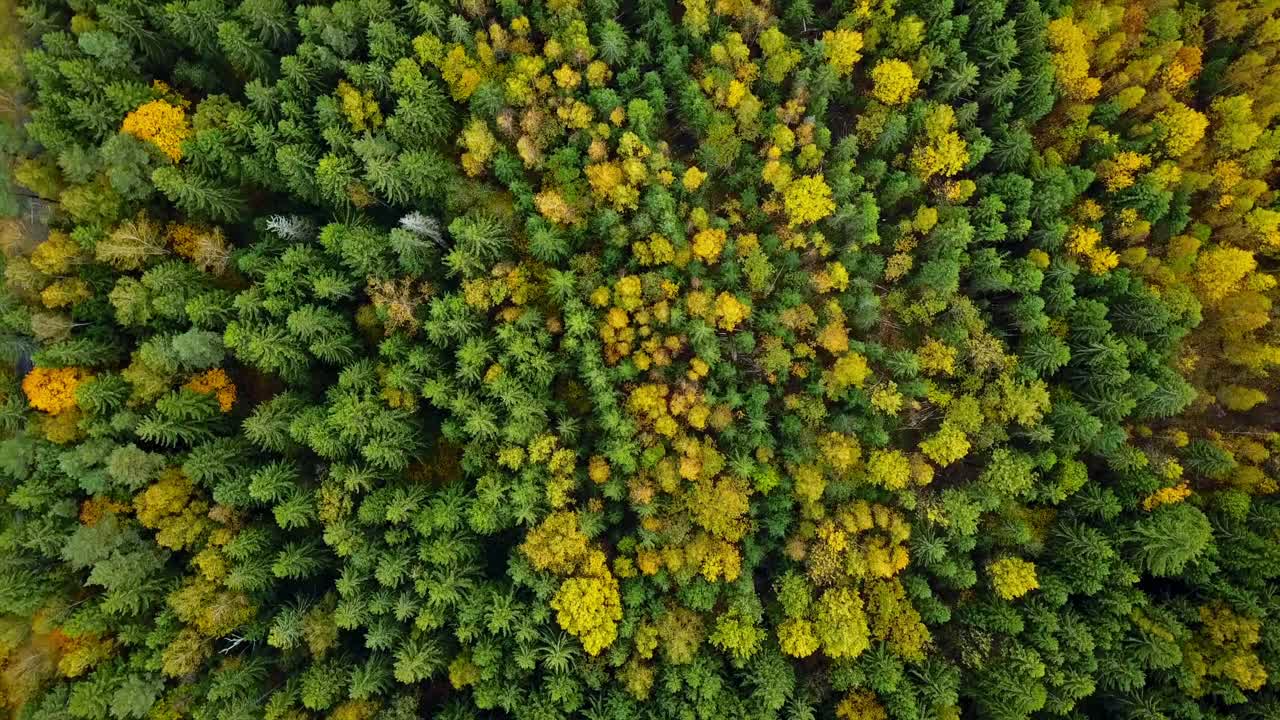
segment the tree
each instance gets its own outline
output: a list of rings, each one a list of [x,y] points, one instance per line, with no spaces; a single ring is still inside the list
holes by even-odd
[[[38,199],[0,192],[0,337],[8,369],[0,370],[0,689],[21,718],[472,718],[907,718],[1152,717],[1221,719],[1274,709],[1277,440],[1269,419],[1280,350],[1272,323],[1280,216],[1272,186],[1280,146],[1275,3],[852,3],[618,0],[71,3],[28,0],[0,8],[0,155]]]
[[[995,591],[1003,599],[1010,600],[1020,597],[1039,587],[1036,575],[1036,569],[1034,564],[1021,558],[1001,558],[989,564],[988,568]]]
[[[132,135],[155,146],[162,153],[175,163],[182,158],[182,143],[190,135],[191,131],[185,112],[182,107],[172,105],[164,100],[154,100],[137,107],[125,117],[121,127],[121,132]]]
[[[1184,503],[1161,506],[1149,516],[1136,522],[1127,535],[1135,562],[1142,568],[1157,576],[1167,576],[1178,573],[1189,563],[1197,559],[1209,544],[1212,538],[1212,529],[1208,520],[1201,511]]]
[[[863,609],[863,599],[856,593],[846,588],[826,590],[817,601],[814,624],[818,639],[824,653],[831,658],[853,658],[862,654],[870,645],[870,632]]]

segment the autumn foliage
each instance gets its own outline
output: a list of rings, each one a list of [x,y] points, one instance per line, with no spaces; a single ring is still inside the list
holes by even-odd
[[[1280,281],[1280,6],[1276,2],[1145,0],[634,0],[0,0],[0,562],[0,705],[19,720],[347,720],[472,719],[1213,720],[1280,717],[1280,436],[1277,431]]]

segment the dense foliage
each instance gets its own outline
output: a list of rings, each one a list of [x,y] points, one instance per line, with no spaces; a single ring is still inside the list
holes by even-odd
[[[0,378],[0,702],[22,720],[298,720],[738,718],[885,720],[1280,717],[1280,510],[1276,394],[1280,197],[1273,188],[1280,140],[1280,3],[1273,0],[634,0],[0,0],[1,215],[0,344],[9,367]]]

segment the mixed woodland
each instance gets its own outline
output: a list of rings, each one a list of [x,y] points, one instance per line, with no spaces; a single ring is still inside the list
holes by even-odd
[[[723,720],[1280,719],[1280,507],[1280,174],[1280,0],[0,0],[0,713],[21,720]]]

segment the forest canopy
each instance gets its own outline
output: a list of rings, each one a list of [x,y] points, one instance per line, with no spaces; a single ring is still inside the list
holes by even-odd
[[[1280,718],[1280,386],[1280,286],[1280,1],[1244,0],[0,0],[0,712],[20,720],[559,720],[936,720]]]

